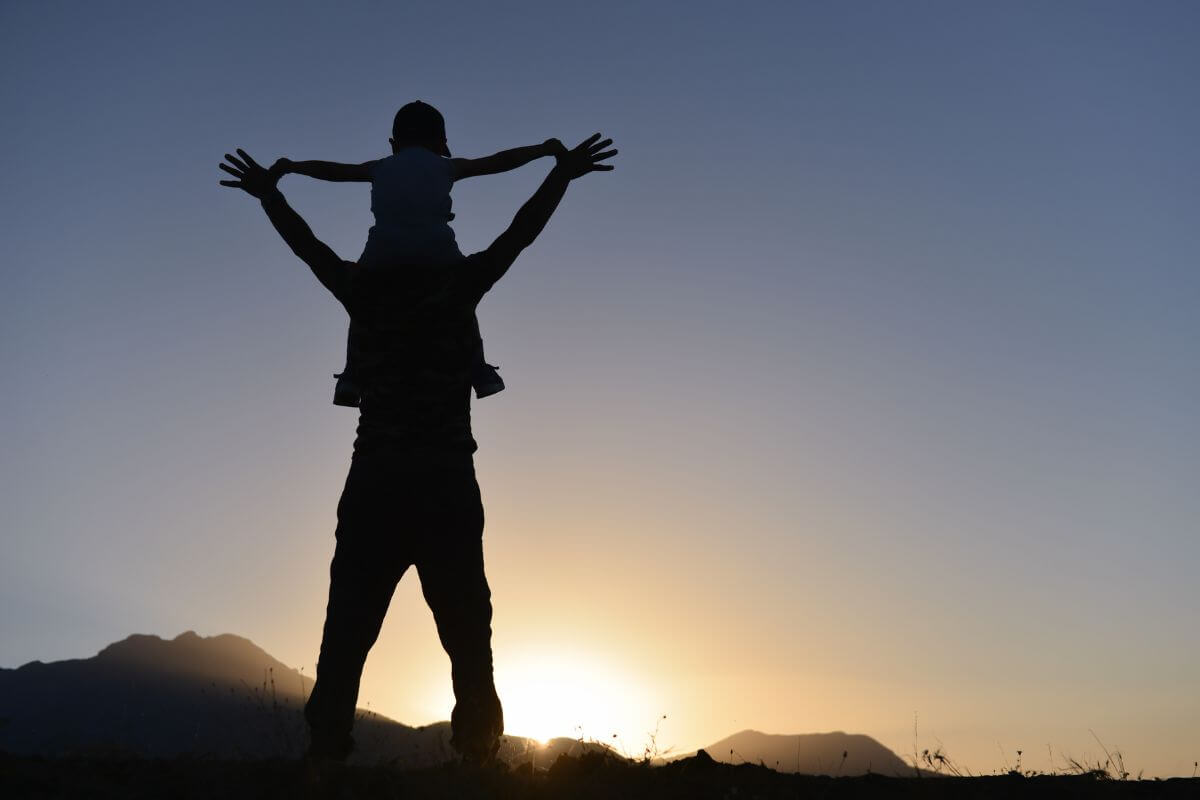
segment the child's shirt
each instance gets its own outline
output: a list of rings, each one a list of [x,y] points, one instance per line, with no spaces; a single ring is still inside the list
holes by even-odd
[[[367,244],[360,261],[378,264],[433,263],[457,261],[463,258],[449,223],[452,217],[450,192],[453,182],[450,160],[421,147],[406,147],[393,155],[374,162],[371,167],[371,208],[376,222],[369,231]]]

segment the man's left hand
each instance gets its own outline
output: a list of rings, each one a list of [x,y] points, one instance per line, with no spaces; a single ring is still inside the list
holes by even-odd
[[[269,171],[258,164],[244,150],[237,148],[239,158],[227,153],[224,157],[230,164],[222,163],[218,165],[220,169],[233,176],[237,180],[222,180],[218,183],[224,186],[241,189],[260,200],[275,191],[280,172],[273,170]]]

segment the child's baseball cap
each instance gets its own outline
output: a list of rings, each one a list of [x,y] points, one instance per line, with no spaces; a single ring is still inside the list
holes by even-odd
[[[432,106],[421,101],[415,101],[402,106],[395,115],[392,133],[393,139],[397,142],[418,142],[426,145],[431,149],[446,157],[451,155],[446,142],[445,122],[441,113]]]

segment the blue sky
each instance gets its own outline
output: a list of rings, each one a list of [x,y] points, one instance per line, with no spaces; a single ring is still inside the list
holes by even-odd
[[[617,170],[575,184],[544,234],[479,309],[488,351],[511,388],[474,409],[500,669],[545,649],[619,655],[617,672],[681,747],[696,747],[748,726],[779,733],[840,728],[868,733],[906,753],[914,712],[974,769],[994,768],[996,745],[1095,750],[1087,728],[1110,732],[1149,773],[1187,773],[1196,754],[1200,655],[1195,639],[1199,448],[1197,161],[1198,10],[1190,3],[868,3],[456,4],[103,5],[21,2],[0,9],[5,292],[0,293],[0,363],[6,375],[0,491],[6,557],[0,565],[0,665],[86,655],[131,632],[240,632],[296,666],[315,661],[334,508],[349,456],[354,414],[328,405],[344,344],[345,316],[279,241],[252,200],[216,186],[223,152],[358,161],[384,154],[394,109],[419,97],[442,109],[455,154],[479,155],[556,136],[571,144],[599,129],[618,142]],[[445,666],[410,577],[364,676],[364,697],[405,723],[444,718]],[[545,173],[542,162],[455,187],[455,230],[466,253],[489,244]],[[366,188],[287,178],[282,188],[322,237],[348,259],[360,252],[371,219]]]

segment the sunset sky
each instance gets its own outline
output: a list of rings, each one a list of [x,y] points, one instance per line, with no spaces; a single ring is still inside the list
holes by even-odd
[[[510,734],[588,736],[639,753],[662,714],[658,745],[689,751],[740,730],[867,733],[902,755],[940,743],[958,764],[986,773],[1015,762],[1040,770],[1105,757],[1089,730],[1148,775],[1190,775],[1200,752],[1200,217],[1200,5],[1187,2],[555,3],[533,4],[102,3],[6,2],[0,5],[0,219],[0,367],[4,374],[0,421],[0,666],[87,656],[131,633],[238,633],[311,676],[319,644],[337,499],[348,467],[357,414],[329,403],[344,354],[346,315],[277,237],[255,200],[217,185],[223,152],[354,161],[384,156],[395,109],[419,97],[444,112],[453,153],[473,157],[555,136],[572,145],[597,130],[617,141],[616,170],[574,183],[553,221],[479,307],[486,347],[509,389],[473,406],[499,684]],[[413,572],[402,583],[364,675],[360,704],[414,726],[450,716],[449,669]],[[455,229],[464,253],[486,247],[547,173],[548,160],[455,186]],[[287,177],[281,188],[318,234],[346,258],[358,257],[371,222],[368,187]]]

